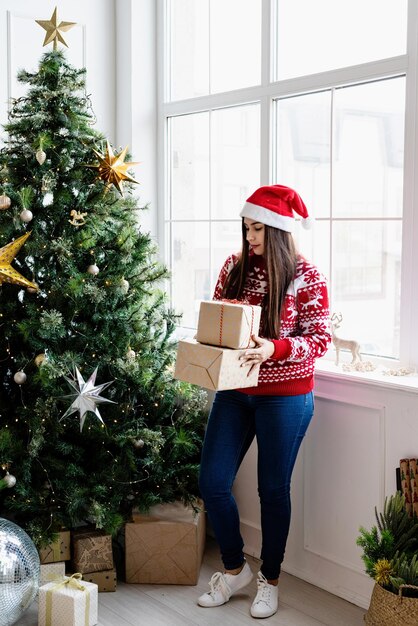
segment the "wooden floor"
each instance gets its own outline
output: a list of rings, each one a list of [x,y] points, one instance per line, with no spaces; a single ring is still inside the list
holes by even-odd
[[[199,607],[196,602],[197,597],[208,589],[208,582],[213,572],[222,569],[217,547],[213,539],[208,538],[205,555],[201,570],[198,586],[148,585],[136,585],[119,583],[115,593],[99,593],[99,626],[240,626],[261,623],[270,626],[362,626],[364,610],[327,592],[283,572],[280,578],[280,599],[278,612],[267,620],[256,620],[250,616],[249,611],[256,589],[255,579],[243,590],[223,606],[207,609]],[[16,624],[18,626],[37,626],[37,606],[36,601]],[[259,561],[251,557],[246,557],[255,575],[259,567]]]

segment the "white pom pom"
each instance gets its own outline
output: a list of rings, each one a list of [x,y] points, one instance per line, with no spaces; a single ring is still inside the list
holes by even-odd
[[[307,230],[311,229],[313,225],[314,220],[310,217],[308,217],[302,220],[302,227]]]

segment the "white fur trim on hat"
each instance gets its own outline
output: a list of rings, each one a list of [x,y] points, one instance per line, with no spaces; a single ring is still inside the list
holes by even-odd
[[[270,226],[289,232],[293,232],[295,223],[295,218],[281,215],[258,205],[253,204],[249,202],[245,202],[244,206],[240,213],[240,217],[246,217],[254,220],[266,225]]]

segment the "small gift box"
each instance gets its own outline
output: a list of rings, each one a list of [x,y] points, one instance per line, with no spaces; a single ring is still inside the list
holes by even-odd
[[[97,585],[85,581],[81,581],[82,575],[78,573],[59,582],[51,582],[46,584],[39,588],[39,601],[38,626],[95,626],[98,621],[98,590]]]
[[[62,580],[65,576],[65,562],[55,562],[57,563],[40,564],[40,580],[39,584],[42,585],[46,583],[51,582],[58,580]]]
[[[174,377],[180,380],[194,384],[212,390],[218,390],[237,389],[258,386],[259,365],[255,366],[249,375],[249,366],[242,367],[239,358],[246,350],[236,350],[201,344],[192,339],[178,341],[177,354]]]
[[[257,335],[259,330],[261,311],[261,307],[259,306],[227,301],[202,301],[200,305],[198,325],[196,339],[200,343],[235,349],[240,349],[254,347],[254,341],[250,338],[253,334]]]
[[[71,559],[70,542],[70,531],[60,531],[58,534],[59,536],[56,541],[49,544],[46,547],[39,550],[39,555],[41,564],[64,561]]]
[[[94,583],[98,586],[98,592],[112,592],[116,591],[117,581],[116,569],[114,568],[109,570],[87,573],[83,575],[83,580]]]
[[[73,537],[73,568],[76,572],[87,573],[113,569],[113,563],[112,540],[111,535],[105,535],[98,532],[94,532],[90,534],[78,534]]]

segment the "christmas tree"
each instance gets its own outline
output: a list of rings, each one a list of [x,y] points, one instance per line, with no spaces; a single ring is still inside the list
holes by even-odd
[[[0,515],[17,520],[40,546],[62,526],[71,527],[87,520],[111,533],[117,530],[135,507],[145,510],[155,503],[177,500],[193,504],[198,494],[197,475],[206,401],[205,393],[172,377],[175,343],[172,335],[179,318],[168,306],[163,288],[167,272],[148,233],[140,232],[136,198],[131,194],[135,182],[126,150],[115,150],[95,128],[90,102],[85,92],[85,71],[70,66],[60,50],[44,54],[36,72],[20,71],[18,80],[29,86],[25,96],[13,101],[6,126],[7,139],[0,153],[0,437]]]

